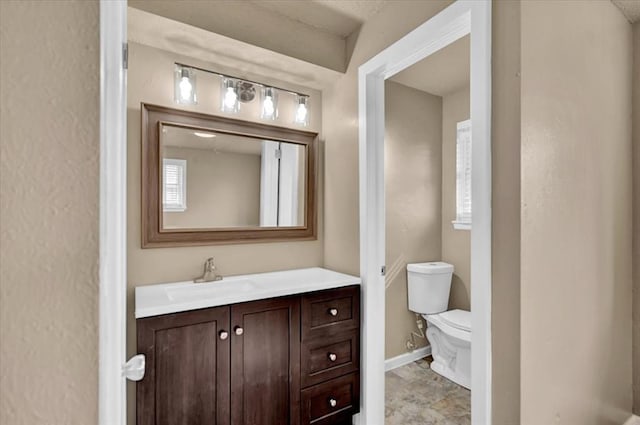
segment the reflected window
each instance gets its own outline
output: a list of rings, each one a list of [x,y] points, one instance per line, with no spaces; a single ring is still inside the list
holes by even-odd
[[[164,212],[184,212],[186,209],[186,171],[187,161],[180,159],[163,158],[163,208]]]

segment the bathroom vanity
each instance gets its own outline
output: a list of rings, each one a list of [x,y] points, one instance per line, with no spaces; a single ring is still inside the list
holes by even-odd
[[[144,425],[186,423],[191,424],[248,425],[351,424],[351,418],[359,409],[360,279],[320,268],[307,269],[231,277],[219,282],[196,284],[189,282],[136,287],[137,352],[146,356],[146,375],[137,385],[137,424]]]

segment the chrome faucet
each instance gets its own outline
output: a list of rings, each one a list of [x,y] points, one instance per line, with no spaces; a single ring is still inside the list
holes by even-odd
[[[223,275],[218,275],[215,271],[216,268],[214,264],[214,259],[211,257],[206,260],[204,264],[204,268],[203,275],[194,279],[194,283],[202,283],[215,281],[219,281],[223,279]]]

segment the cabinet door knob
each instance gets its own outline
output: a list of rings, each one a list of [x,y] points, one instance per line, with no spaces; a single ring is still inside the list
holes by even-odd
[[[328,312],[331,316],[335,316],[334,317],[338,315],[338,309],[336,308],[330,308],[328,311]]]
[[[243,334],[244,331],[242,327],[238,326],[237,325],[234,329],[235,334],[239,336]]]
[[[333,398],[330,398],[328,402],[331,407],[336,407],[337,405],[337,400]]]
[[[225,340],[227,339],[229,335],[227,331],[222,330],[222,331],[219,332],[219,337],[221,340]]]
[[[330,353],[329,352],[328,357],[331,362],[335,362],[337,359],[337,355],[334,353]]]

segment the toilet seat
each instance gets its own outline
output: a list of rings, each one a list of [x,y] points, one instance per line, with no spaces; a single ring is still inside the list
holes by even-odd
[[[465,342],[471,343],[471,329],[470,322],[471,316],[470,312],[462,310],[453,310],[431,315],[423,315],[427,322],[437,326],[440,330],[446,334]]]
[[[446,323],[454,328],[469,332],[471,332],[471,313],[468,311],[457,309],[440,313],[441,319]]]

